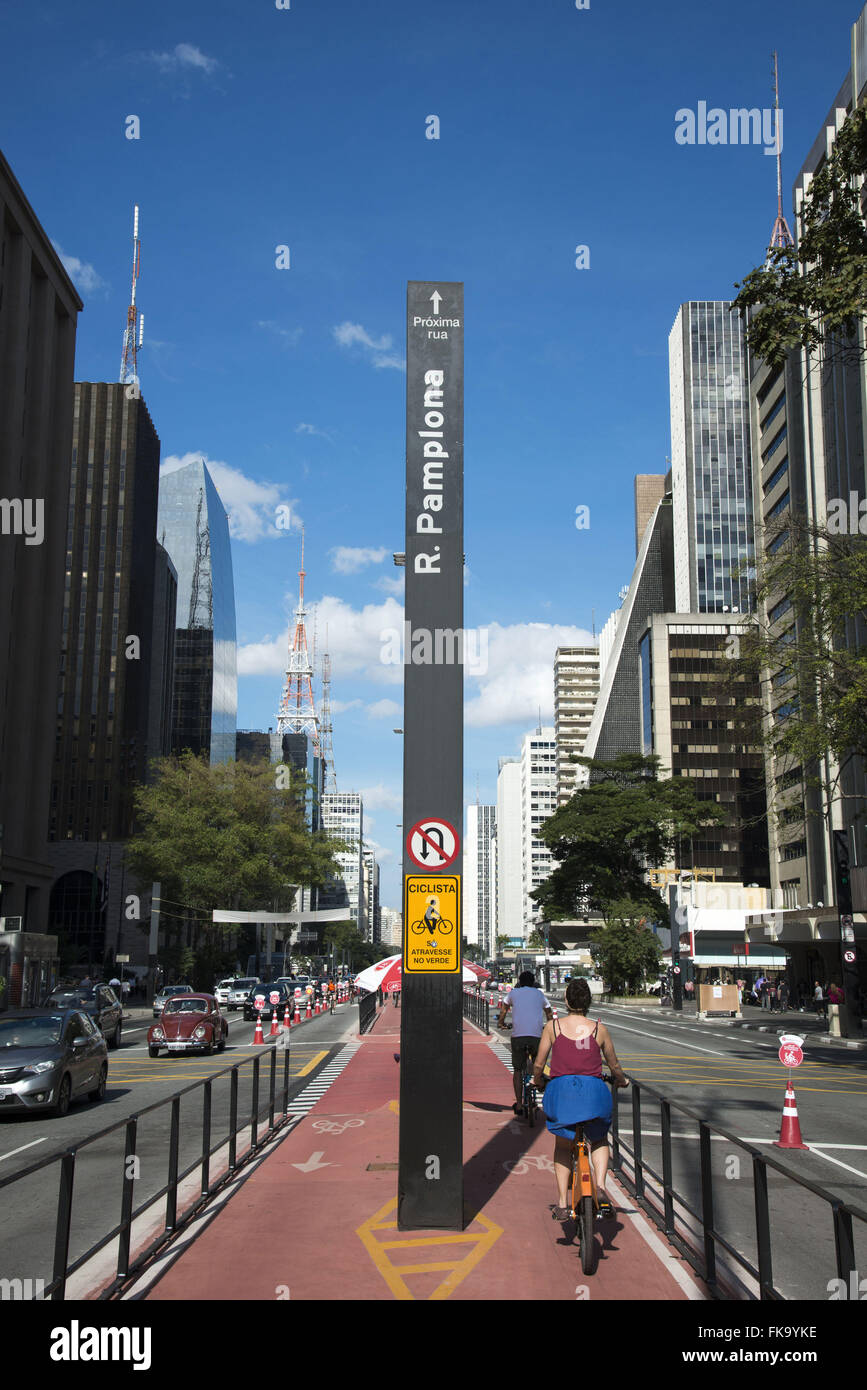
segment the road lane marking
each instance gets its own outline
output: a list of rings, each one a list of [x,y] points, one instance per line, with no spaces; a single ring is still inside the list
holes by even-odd
[[[819,1157],[823,1158],[827,1161],[861,1177],[867,1179],[867,1173],[843,1162],[821,1151],[821,1146],[808,1145],[808,1147]]]
[[[639,1030],[626,1027],[623,1024],[612,1023],[610,1026],[619,1028],[622,1031],[626,1031],[664,1043],[670,1040],[653,1034],[649,1034],[644,1030]],[[723,1058],[727,1058],[728,1054],[716,1050],[704,1048],[697,1045],[684,1042],[678,1042],[676,1046],[687,1048],[711,1055]]]
[[[0,1161],[1,1161],[36,1145],[47,1141],[46,1138],[40,1138],[13,1150],[6,1154],[0,1155]]]
[[[315,1054],[305,1065],[301,1070],[290,1074],[300,1077],[308,1074],[324,1058],[328,1056],[328,1050],[322,1050]]]

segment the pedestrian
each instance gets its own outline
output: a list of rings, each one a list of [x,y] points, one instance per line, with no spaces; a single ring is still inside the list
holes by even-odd
[[[779,988],[779,992],[780,1012],[788,1011],[789,1006],[789,997],[790,991],[788,981],[783,979]]]
[[[813,994],[814,1005],[817,1015],[824,1016],[825,1001],[823,989],[821,983],[817,980],[815,983]]]

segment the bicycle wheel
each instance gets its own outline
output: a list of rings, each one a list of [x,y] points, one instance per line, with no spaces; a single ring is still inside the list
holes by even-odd
[[[524,1079],[523,1094],[523,1101],[524,1111],[529,1128],[533,1128],[536,1102],[535,1088],[530,1077],[525,1075]]]
[[[596,1246],[594,1234],[595,1228],[595,1205],[592,1195],[585,1195],[580,1200],[579,1225],[580,1253],[582,1272],[587,1275],[594,1273],[596,1261]]]
[[[437,927],[441,931],[443,935],[448,935],[453,931],[454,927],[453,923],[441,917],[437,923]]]
[[[422,934],[425,929],[425,923],[422,921],[417,921],[411,924],[411,931],[415,934]]]

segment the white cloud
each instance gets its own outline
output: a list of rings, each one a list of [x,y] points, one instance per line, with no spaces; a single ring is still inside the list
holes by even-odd
[[[328,648],[332,661],[332,674],[335,685],[348,676],[371,680],[378,684],[398,685],[403,681],[403,666],[383,663],[382,654],[388,651],[388,634],[393,631],[402,632],[403,607],[393,599],[356,609],[339,598],[326,595],[316,604],[318,629],[321,634],[328,629]],[[281,674],[285,668],[289,619],[283,635],[273,642],[268,639],[238,647],[238,674]],[[285,599],[287,612],[295,605],[295,594],[286,594]]]
[[[216,70],[220,65],[217,60],[209,57],[196,47],[186,43],[178,43],[172,51],[163,53],[151,52],[146,55],[148,59],[156,63],[165,72],[181,70],[192,68],[209,74]]]
[[[592,633],[576,627],[532,623],[504,626],[494,623],[487,627],[487,672],[477,678],[479,694],[465,703],[465,722],[468,726],[487,727],[520,721],[536,724],[541,709],[543,723],[553,723],[553,667],[557,647],[596,646]]]
[[[296,428],[295,432],[301,434],[320,437],[324,438],[332,443],[332,435],[330,431],[323,430],[309,423],[301,422]]]
[[[381,563],[388,553],[385,547],[373,548],[366,548],[339,546],[331,549],[332,568],[339,573],[346,574],[354,574],[368,566]]]
[[[349,701],[331,700],[331,706],[332,714],[339,714],[363,706],[363,701],[359,699],[354,699]]]
[[[107,288],[106,282],[102,279],[91,264],[82,261],[77,257],[64,253],[61,247],[57,241],[51,241],[65,269],[78,290],[84,295],[91,294]]]
[[[382,576],[373,582],[373,587],[378,589],[390,595],[399,596],[403,597],[405,590],[405,579],[401,576],[390,577],[388,576]]]
[[[299,327],[291,329],[283,328],[273,321],[257,321],[257,327],[271,332],[281,339],[283,347],[293,346],[298,342],[303,333],[303,329]]]
[[[362,797],[365,812],[381,809],[393,810],[400,813],[402,809],[403,802],[402,793],[379,782],[375,787],[363,788],[359,789]]]
[[[402,715],[402,706],[389,699],[384,699],[367,706],[367,713],[370,718],[380,719],[385,718],[391,718]]]
[[[242,471],[222,461],[212,460],[203,452],[191,451],[182,456],[169,455],[161,464],[160,475],[171,472],[192,462],[204,460],[229,516],[230,535],[234,538],[251,544],[265,537],[280,538],[289,534],[289,530],[277,528],[277,506],[289,507],[291,515],[290,530],[297,531],[301,530],[302,520],[297,512],[295,500],[287,496],[283,485],[260,482],[247,477]]]
[[[391,335],[385,334],[378,340],[371,336],[362,325],[345,321],[333,329],[334,336],[339,345],[346,347],[360,346],[368,352],[373,365],[378,368],[387,367],[405,370],[406,364],[404,359],[390,351],[393,341]]]

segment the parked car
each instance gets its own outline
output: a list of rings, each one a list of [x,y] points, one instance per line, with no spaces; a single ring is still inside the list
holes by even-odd
[[[167,1000],[159,1022],[150,1026],[147,1037],[149,1056],[155,1059],[163,1048],[169,1052],[200,1051],[209,1056],[214,1049],[223,1052],[228,1035],[228,1022],[221,1012],[215,996],[208,994],[183,994]]]
[[[162,987],[159,992],[155,995],[153,1003],[153,1018],[159,1018],[168,999],[174,996],[194,993],[190,985],[183,985],[167,985]]]
[[[118,1048],[121,1041],[123,1012],[122,1004],[114,990],[108,985],[99,985],[56,989],[42,1001],[42,1008],[61,1009],[77,1009],[89,1015],[97,1025],[112,1049]]]
[[[282,1018],[286,1007],[289,1002],[294,1000],[294,983],[276,982],[265,984],[257,983],[244,999],[243,1014],[245,1021],[255,1020],[259,1013],[255,1006],[255,999],[259,994],[265,997],[265,1005],[261,1012],[261,1017],[270,1021],[274,1007],[277,1009],[278,1018]],[[270,1003],[270,995],[273,991],[280,994],[279,1003],[275,1006]]]
[[[260,983],[256,977],[246,977],[234,980],[230,988],[227,1004],[229,1011],[242,1008],[251,988]]]
[[[68,1112],[71,1101],[85,1095],[94,1101],[102,1100],[105,1094],[108,1066],[106,1040],[90,1014],[75,1008],[53,1007],[49,1009],[19,1009],[0,1015],[0,1113],[20,1113],[26,1110],[62,1117]]]

